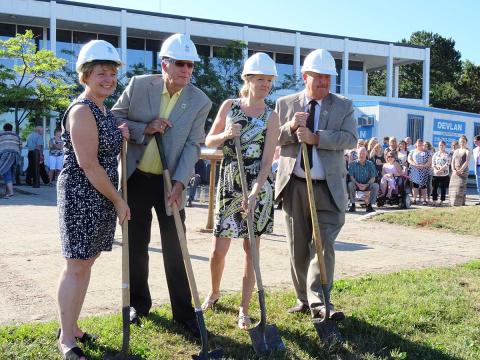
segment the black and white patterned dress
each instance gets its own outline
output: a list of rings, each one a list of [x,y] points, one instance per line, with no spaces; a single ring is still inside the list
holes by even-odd
[[[216,200],[215,215],[214,235],[218,237],[239,238],[248,238],[248,233],[245,215],[241,207],[243,197],[234,140],[232,139],[225,142],[222,149],[224,157],[220,166]],[[241,108],[239,99],[235,99],[227,116],[226,122],[238,123],[242,126],[240,141],[245,174],[249,193],[259,173],[265,143],[268,120],[271,111],[267,106],[263,113],[257,118],[248,117]],[[254,214],[254,230],[256,235],[273,232],[273,181],[270,173],[257,196],[257,202]]]
[[[65,158],[64,165],[57,182],[57,196],[62,254],[65,258],[74,259],[90,259],[101,251],[111,251],[114,237],[116,222],[116,213],[113,203],[97,190],[92,185],[79,165],[71,142],[70,133],[64,130],[62,134]],[[77,104],[87,104],[94,115],[98,131],[98,161],[105,170],[114,187],[118,187],[118,162],[117,157],[120,152],[122,144],[122,135],[116,124],[113,114],[108,110],[105,116],[93,101],[85,99],[78,99],[73,102],[65,114],[61,125],[64,125],[70,109]]]

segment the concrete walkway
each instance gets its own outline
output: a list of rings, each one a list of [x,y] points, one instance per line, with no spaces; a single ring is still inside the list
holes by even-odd
[[[52,320],[56,318],[56,288],[59,274],[65,262],[60,254],[55,193],[55,188],[42,186],[38,189],[22,186],[12,199],[0,199],[0,275],[0,325]],[[381,223],[361,221],[364,216],[363,209],[354,214],[347,214],[347,221],[336,243],[337,255],[336,278],[346,278],[368,273],[384,273],[404,269],[457,264],[480,257],[479,237],[455,235],[448,233],[389,225]],[[81,316],[95,314],[119,312],[121,307],[121,233],[118,227],[113,252],[102,254],[93,268],[92,279]],[[275,210],[275,232],[261,240],[261,264],[264,283],[269,287],[281,287],[291,289],[289,263],[283,217],[281,211]],[[187,208],[187,237],[196,278],[202,299],[209,290],[209,273],[208,260],[210,245],[210,235],[199,231],[207,222],[207,205],[196,203],[194,208]],[[159,305],[169,301],[166,287],[158,227],[155,223],[150,246],[150,282],[154,305]],[[229,252],[222,284],[222,292],[240,291],[243,258],[241,241],[234,241]],[[469,196],[467,204],[473,204],[474,196]]]

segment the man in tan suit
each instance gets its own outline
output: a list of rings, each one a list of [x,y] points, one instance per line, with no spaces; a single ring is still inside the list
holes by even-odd
[[[134,323],[139,323],[139,317],[148,315],[152,302],[148,285],[149,259],[148,253],[153,207],[159,221],[165,271],[174,320],[185,328],[187,332],[198,338],[199,333],[191,300],[191,296],[173,216],[170,216],[170,205],[175,202],[179,208],[183,223],[186,219],[183,207],[185,200],[185,190],[200,153],[199,143],[204,140],[204,124],[211,107],[211,102],[205,94],[190,83],[194,62],[199,60],[195,46],[189,38],[182,34],[175,34],[165,40],[160,51],[162,75],[134,76],[112,110],[119,121],[126,121],[130,131],[130,138],[127,151],[128,201],[131,211],[131,219],[129,224],[130,256],[130,289],[131,303],[130,320]],[[172,174],[173,188],[170,194],[165,193],[162,172],[165,165],[161,162],[155,139],[156,132],[161,134],[168,168]]]
[[[308,156],[310,161],[317,215],[324,244],[324,251],[329,287],[333,285],[335,257],[334,242],[344,223],[347,202],[346,181],[346,169],[344,161],[344,150],[353,148],[357,141],[357,134],[351,101],[343,97],[330,93],[330,75],[336,75],[335,62],[331,54],[321,48],[310,53],[305,59],[302,69],[302,74],[305,86],[304,91],[278,99],[276,108],[280,121],[279,145],[281,145],[280,158],[276,180],[275,193],[276,201],[282,201],[287,230],[287,234],[291,264],[291,274],[297,298],[297,304],[289,310],[290,313],[311,311],[313,316],[323,316],[325,307],[318,292],[321,287],[318,263],[312,237],[312,228],[300,142],[306,142],[308,150]],[[343,313],[333,311],[332,318],[343,319]]]

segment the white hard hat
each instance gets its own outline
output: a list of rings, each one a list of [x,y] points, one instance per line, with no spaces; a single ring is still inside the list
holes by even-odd
[[[76,70],[79,74],[83,65],[90,62],[95,61],[110,61],[118,64],[120,67],[122,64],[120,57],[117,51],[113,45],[106,41],[102,40],[91,40],[82,47],[79,53],[76,64]]]
[[[167,38],[163,43],[160,50],[159,54],[160,58],[165,57],[171,58],[176,60],[195,61],[200,61],[196,48],[193,42],[187,35],[183,34],[174,34]]]
[[[268,75],[277,77],[277,73],[275,63],[268,54],[262,52],[258,52],[249,57],[246,61],[243,68],[242,75],[242,79],[247,75],[260,74],[264,75]]]
[[[321,74],[332,75],[338,75],[336,71],[335,61],[332,55],[327,51],[323,49],[318,49],[309,53],[306,57],[302,66],[301,71],[303,73],[309,71]]]

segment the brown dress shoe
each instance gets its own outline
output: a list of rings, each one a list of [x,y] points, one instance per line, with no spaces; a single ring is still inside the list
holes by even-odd
[[[303,303],[297,303],[296,305],[291,308],[287,310],[287,312],[292,314],[295,313],[308,313],[310,309],[309,306]]]
[[[345,314],[341,311],[336,311],[333,306],[331,306],[330,311],[330,319],[336,321],[343,321],[345,318]],[[325,317],[325,313],[326,311],[325,306],[320,306],[312,309],[312,314],[313,318],[321,318],[321,319]]]

